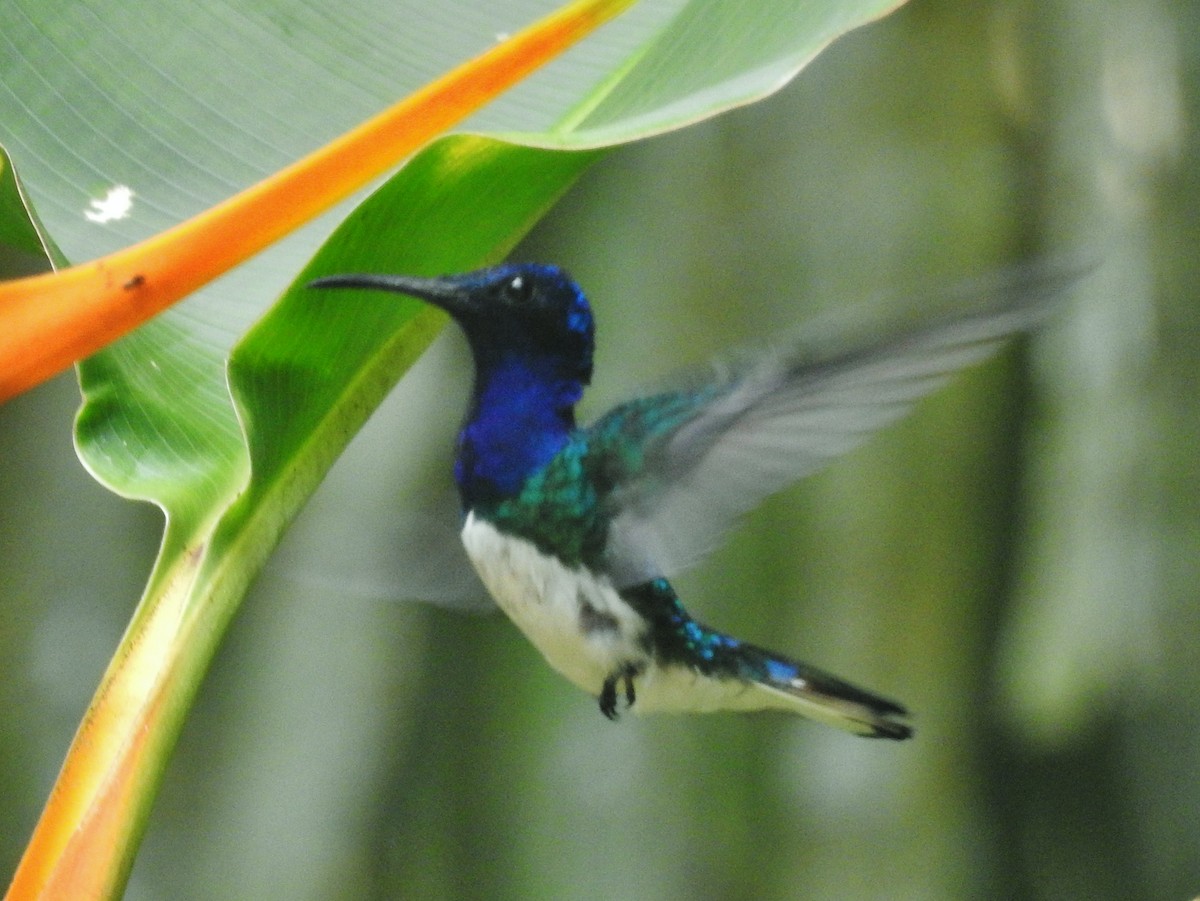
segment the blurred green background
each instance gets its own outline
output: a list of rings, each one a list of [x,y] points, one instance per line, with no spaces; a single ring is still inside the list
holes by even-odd
[[[725,549],[676,583],[691,610],[711,624],[809,660],[904,701],[915,712],[916,740],[902,745],[868,742],[786,716],[624,717],[616,726],[552,671],[507,621],[329,589],[281,566],[263,577],[231,630],[178,745],[130,883],[128,898],[1187,899],[1200,894],[1200,424],[1196,126],[1200,3],[972,2],[914,0],[893,16],[841,39],[777,96],[706,124],[614,153],[586,176],[513,257],[563,263],[589,291],[599,322],[598,378],[584,410],[593,414],[673,371],[803,324],[887,315],[889,300],[1055,250],[1082,250],[1103,263],[1071,292],[1064,317],[1038,336],[964,376],[865,448],[758,509]],[[84,708],[132,610],[158,544],[160,515],[107,494],[77,464],[69,436],[78,391],[66,375],[0,409],[0,868],[11,874]],[[361,553],[361,534],[386,535],[412,487],[445,465],[467,384],[462,343],[446,334],[344,456],[295,528],[294,541],[321,544],[331,562]]]

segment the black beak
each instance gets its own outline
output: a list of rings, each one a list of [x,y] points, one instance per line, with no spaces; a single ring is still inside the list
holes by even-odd
[[[334,288],[368,289],[403,294],[428,302],[452,314],[468,311],[472,307],[470,293],[452,278],[426,278],[379,274],[345,274],[322,277],[310,282],[306,287],[319,289]]]

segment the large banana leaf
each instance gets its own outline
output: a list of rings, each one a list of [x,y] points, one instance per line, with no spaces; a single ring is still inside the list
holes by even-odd
[[[77,422],[77,450],[88,469],[114,492],[158,503],[168,518],[161,553],[137,613],[67,766],[92,746],[81,766],[101,790],[121,789],[121,804],[71,807],[80,820],[114,818],[111,847],[90,849],[114,861],[98,883],[113,889],[126,873],[157,779],[196,685],[238,601],[285,527],[345,444],[442,324],[437,314],[411,306],[316,299],[301,287],[311,276],[336,270],[446,271],[501,257],[604,146],[629,141],[704,118],[777,89],[834,37],[896,5],[892,2],[735,4],[711,2],[646,2],[471,121],[470,130],[502,137],[456,136],[433,143],[358,208],[309,262],[320,228],[301,234],[80,365],[85,401]],[[486,11],[365,2],[340,4],[335,18],[322,5],[262,4],[253,9],[180,7],[168,19],[114,3],[86,7],[68,2],[5,6],[0,25],[11,64],[0,95],[6,142],[48,231],[69,259],[88,259],[160,230],[270,171],[545,9],[546,3],[491,4]],[[28,255],[35,235],[10,184],[1,210],[0,239]],[[62,848],[79,822],[51,824]],[[35,881],[54,870],[44,859],[32,861]],[[133,205],[126,216],[111,204],[131,191]],[[289,279],[282,299],[242,335]],[[115,696],[121,710],[104,714]]]

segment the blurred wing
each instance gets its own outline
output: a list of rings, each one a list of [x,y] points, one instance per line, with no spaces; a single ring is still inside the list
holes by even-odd
[[[823,359],[802,358],[798,351],[781,353],[696,392],[662,395],[654,400],[668,406],[672,414],[660,420],[646,417],[644,400],[617,407],[588,430],[608,449],[617,444],[617,455],[629,460],[631,447],[643,447],[637,463],[615,477],[605,562],[618,585],[632,584],[685,569],[718,544],[736,517],[770,495],[865,442],[872,433],[904,416],[916,401],[944,384],[955,372],[989,357],[1007,337],[1038,325],[1052,309],[1047,299],[1076,276],[1038,270],[998,276],[1002,305],[938,321],[891,339]]]
[[[360,599],[418,601],[466,611],[487,611],[496,607],[467,557],[460,538],[461,524],[457,500],[449,490],[425,508],[399,510],[394,517],[367,525],[350,510],[328,510],[299,522],[289,531],[266,566],[265,575],[331,593],[337,598],[356,597]]]

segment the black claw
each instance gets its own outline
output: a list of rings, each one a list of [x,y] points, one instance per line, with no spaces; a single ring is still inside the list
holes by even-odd
[[[615,720],[618,718],[617,707],[617,695],[616,688],[618,676],[611,676],[604,681],[599,698],[599,706],[602,714],[610,720]]]
[[[618,719],[617,702],[617,687],[620,682],[624,681],[624,694],[627,708],[632,707],[636,699],[634,678],[641,673],[639,668],[631,664],[623,667],[604,681],[599,698],[599,706],[602,713],[610,720]]]

